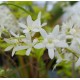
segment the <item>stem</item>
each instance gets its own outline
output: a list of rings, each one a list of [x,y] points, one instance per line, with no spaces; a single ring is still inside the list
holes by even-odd
[[[72,78],[75,77],[75,56],[73,54],[72,58],[73,56],[72,61]]]
[[[29,57],[29,61],[30,73],[30,77],[34,77],[34,73],[33,66],[33,58],[31,57]]]
[[[27,13],[30,14],[27,10],[17,5],[9,3],[1,3],[0,6],[3,5],[11,5],[21,9],[22,10]]]
[[[47,69],[49,70],[54,60],[55,59],[51,60],[48,64]]]
[[[64,48],[67,50],[72,53],[78,58],[79,58],[78,54],[73,50],[69,48]]]
[[[27,65],[24,63],[24,60],[22,56],[18,56],[19,63],[21,67],[23,67],[25,68],[20,69],[20,71],[21,77],[25,78],[28,77],[28,73],[27,72],[26,67],[23,66]]]

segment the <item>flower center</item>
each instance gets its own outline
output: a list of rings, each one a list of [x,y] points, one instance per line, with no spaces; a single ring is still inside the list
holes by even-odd
[[[52,43],[53,42],[52,39],[48,39],[48,43]]]

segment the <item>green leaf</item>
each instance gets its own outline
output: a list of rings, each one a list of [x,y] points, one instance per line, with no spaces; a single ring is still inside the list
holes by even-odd
[[[45,50],[45,48],[41,48],[43,49],[34,49],[35,56],[37,59],[39,61]]]
[[[26,55],[26,50],[20,50],[15,53],[17,55],[22,55],[20,56]]]

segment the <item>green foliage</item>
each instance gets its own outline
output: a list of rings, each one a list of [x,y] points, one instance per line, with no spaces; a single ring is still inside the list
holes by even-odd
[[[58,69],[57,74],[60,76],[58,77],[70,78],[72,75],[71,62],[66,62],[66,65],[65,62],[66,61],[62,62],[57,66],[61,68],[62,69]]]
[[[7,75],[11,74],[9,73],[13,71],[10,69],[6,69],[0,68],[0,76],[1,78],[5,78],[9,76]]]
[[[33,50],[34,54],[34,56],[37,58],[38,62],[43,54],[44,54],[45,48],[41,49],[35,49]]]
[[[0,54],[3,54],[4,53],[4,49],[9,46],[9,44],[5,42],[4,41],[4,40],[0,38]]]
[[[22,55],[20,56],[26,55],[26,50],[20,50],[15,53],[17,55]]]

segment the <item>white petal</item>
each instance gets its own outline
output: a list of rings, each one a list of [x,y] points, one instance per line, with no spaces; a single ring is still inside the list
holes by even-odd
[[[39,49],[46,47],[42,44],[44,43],[39,43],[35,45],[34,48]]]
[[[60,41],[56,43],[55,46],[58,47],[62,47],[63,48],[68,47],[68,44],[64,41]]]
[[[15,48],[13,48],[12,54],[12,58],[14,56],[15,52]]]
[[[29,33],[24,34],[26,35],[26,41],[32,42],[31,41],[31,34]]]
[[[11,34],[15,37],[19,37],[19,35],[16,35],[14,32],[10,31]]]
[[[41,31],[37,28],[33,28],[35,29],[32,29],[32,31],[37,32]]]
[[[34,39],[33,42],[33,44],[36,44],[38,41],[38,39]]]
[[[4,38],[4,41],[10,44],[12,43],[12,41],[8,39]]]
[[[56,62],[58,65],[62,60],[62,58],[58,58]]]
[[[4,50],[7,51],[8,51],[12,49],[13,47],[13,45],[9,46]]]
[[[47,24],[48,23],[43,23],[42,26],[46,26]]]
[[[40,28],[41,24],[41,20],[40,22],[41,16],[41,12],[39,12],[38,15],[36,22],[36,23]]]
[[[41,16],[41,12],[39,12],[38,14],[38,18],[40,21]]]
[[[32,27],[37,27],[35,28],[40,27],[41,27],[41,20],[40,22],[41,16],[41,12],[39,12],[37,19],[34,21],[32,25],[34,26]]]
[[[39,19],[37,19],[33,22],[32,27],[36,28],[40,28],[41,27],[41,23]]]
[[[75,64],[75,66],[78,67],[80,66],[80,56],[78,60]]]
[[[29,30],[25,29],[24,31],[23,29],[23,33],[29,33]]]
[[[19,25],[19,27],[24,28],[28,27],[26,25],[22,23],[18,23]]]
[[[22,49],[27,49],[29,47],[25,46],[16,46],[15,49],[15,51],[24,50]]]
[[[48,54],[51,59],[55,58],[54,57],[54,49],[50,48],[48,48]]]
[[[43,38],[46,38],[47,37],[47,33],[44,29],[40,29],[40,33]]]
[[[54,36],[57,36],[59,33],[59,25],[56,25],[53,30],[52,32]]]
[[[33,21],[30,15],[27,17],[27,25],[28,27],[32,27]]]
[[[30,56],[29,55],[31,51],[31,48],[29,48],[28,50],[27,48],[26,55]]]
[[[14,46],[12,53],[12,57],[15,53],[15,52],[20,50],[27,49],[27,46],[17,46],[15,48]]]

